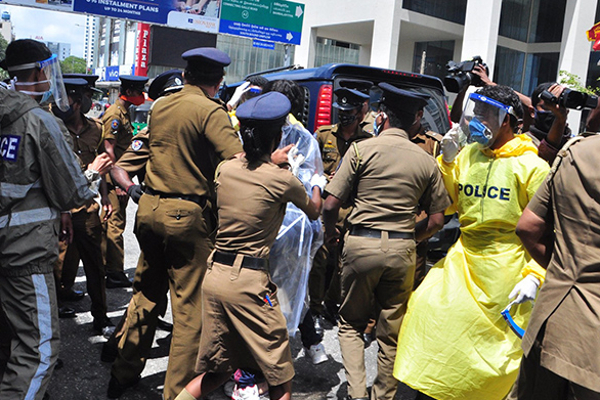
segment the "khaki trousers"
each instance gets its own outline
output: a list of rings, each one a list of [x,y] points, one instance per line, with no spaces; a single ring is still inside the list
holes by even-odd
[[[371,395],[372,400],[390,400],[394,398],[398,381],[392,376],[399,330],[413,286],[415,266],[415,242],[411,239],[388,239],[388,232],[382,232],[382,239],[346,235],[342,258],[341,284],[342,302],[339,312],[340,320],[338,333],[348,386],[348,394],[353,398],[368,397],[366,379],[364,356],[364,345],[362,334],[372,314],[373,304],[380,312],[377,320],[378,368]]]
[[[52,273],[13,277],[0,276],[0,399],[26,399],[42,400],[58,358],[59,346],[59,325],[55,283]]]
[[[107,273],[116,272],[123,272],[124,268],[124,244],[123,233],[125,229],[126,219],[126,210],[129,197],[124,200],[120,200],[116,193],[115,187],[108,183],[109,190],[108,198],[113,208],[113,212],[106,222],[102,223],[104,232],[102,245],[103,257]]]
[[[103,264],[101,247],[102,239],[102,225],[98,214],[94,212],[88,213],[86,209],[72,214],[73,233],[73,242],[69,245],[59,241],[59,257],[55,269],[58,291],[67,291],[72,289],[76,278],[80,260],[82,260],[87,284],[87,291],[92,304],[91,313],[94,318],[101,318],[105,316],[107,311],[105,288],[105,269]]]
[[[518,377],[516,382],[506,400],[600,400],[600,393],[593,391],[569,381],[540,365],[541,359],[542,345],[545,329],[545,327],[541,329],[528,356],[522,358]],[[599,349],[590,349],[590,351],[596,351]]]
[[[127,349],[127,343],[132,344],[144,337],[148,340],[146,319],[146,310],[154,307],[151,319],[158,313],[155,306],[165,295],[167,282],[170,290],[173,319],[173,333],[164,388],[164,400],[172,400],[195,375],[194,369],[197,356],[202,322],[201,293],[201,286],[207,266],[207,259],[213,248],[213,242],[208,238],[213,226],[208,227],[205,221],[210,210],[202,208],[194,202],[178,199],[167,199],[145,194],[140,198],[135,232],[147,265],[139,277],[138,290],[128,310],[125,332],[119,343],[120,349]],[[127,352],[121,351],[115,363],[117,370],[124,370],[118,366],[127,356]],[[122,383],[127,383],[120,376],[115,377]]]

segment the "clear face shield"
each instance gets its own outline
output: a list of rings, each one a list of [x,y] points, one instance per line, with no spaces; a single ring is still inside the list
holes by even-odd
[[[492,146],[500,130],[502,124],[508,114],[515,115],[512,107],[507,106],[500,102],[477,93],[472,93],[469,97],[464,109],[460,122],[460,126],[462,133],[460,140],[461,144],[478,142],[481,147],[488,147]]]
[[[37,62],[12,66],[8,68],[9,72],[37,68],[41,70],[47,79],[34,82],[22,82],[14,81],[13,84],[15,89],[29,95],[36,96],[42,96],[40,104],[54,102],[60,110],[65,111],[69,110],[69,101],[66,90],[64,86],[59,61],[57,56],[53,54],[49,59]],[[41,85],[47,84],[48,89],[44,91],[35,91],[27,90],[27,88],[36,85]]]

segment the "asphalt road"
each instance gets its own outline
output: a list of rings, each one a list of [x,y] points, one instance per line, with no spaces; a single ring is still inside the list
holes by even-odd
[[[64,367],[54,372],[48,391],[51,400],[65,400],[106,399],[106,390],[110,375],[110,364],[101,362],[100,355],[102,345],[106,340],[92,331],[92,318],[89,310],[90,304],[88,295],[79,302],[65,304],[74,308],[78,314],[75,319],[61,319],[61,346],[60,357],[64,363]],[[298,335],[290,340],[296,374],[293,380],[293,398],[303,400],[345,399],[347,391],[336,327],[327,325],[323,344],[329,357],[328,361],[316,366],[305,355]],[[158,330],[139,385],[126,391],[121,400],[162,400],[162,388],[167,364],[170,339],[170,333]],[[132,278],[140,249],[132,232],[136,206],[131,200],[127,210],[127,225],[125,237],[125,268],[128,275]],[[107,289],[108,315],[116,324],[128,305],[131,295],[131,289]],[[368,386],[372,384],[376,371],[377,344],[373,343],[365,352]],[[414,392],[403,386],[398,392],[396,399],[403,400],[414,400]],[[74,289],[85,290],[85,277],[81,266]],[[208,396],[209,400],[227,400],[220,388]],[[171,317],[169,309],[166,319],[170,321]]]

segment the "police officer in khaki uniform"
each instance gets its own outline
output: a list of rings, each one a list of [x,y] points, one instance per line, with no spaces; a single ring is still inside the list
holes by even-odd
[[[71,73],[67,74],[63,74],[64,79],[84,79],[88,82],[84,90],[84,97],[82,97],[81,112],[86,115],[90,110],[92,105],[92,97],[96,94],[102,94],[102,91],[96,88],[95,84],[99,77],[98,75],[90,75],[78,73]]]
[[[327,181],[324,176],[314,175],[311,180],[312,200],[308,195],[304,186],[291,172],[271,163],[270,154],[278,145],[282,135],[282,128],[292,105],[285,95],[277,92],[271,92],[244,102],[237,110],[246,156],[222,164],[216,177],[217,203],[219,223],[215,249],[208,262],[209,268],[202,289],[205,330],[202,332],[198,357],[197,371],[202,374],[188,384],[176,400],[191,400],[201,398],[227,380],[237,368],[262,373],[268,382],[270,399],[291,399],[291,382],[294,372],[285,319],[280,309],[277,297],[277,286],[271,281],[269,273],[269,254],[283,220],[287,202],[292,202],[312,220],[319,218],[321,206],[321,191]],[[240,201],[240,193],[244,193],[244,201]]]
[[[430,236],[443,226],[444,211],[450,202],[435,160],[410,141],[407,131],[414,125],[418,110],[427,102],[423,98],[382,82],[379,86],[383,91],[376,122],[380,132],[378,137],[359,142],[348,150],[339,169],[325,190],[329,193],[324,208],[325,242],[335,241],[339,234],[336,228],[339,210],[342,204],[351,202],[354,206],[348,218],[350,229],[346,235],[342,256],[341,284],[342,302],[340,309],[339,338],[348,385],[348,399],[367,399],[367,393],[362,334],[371,314],[373,301],[380,311],[377,322],[378,360],[378,371],[371,393],[371,400],[393,399],[398,384],[392,375],[398,332],[408,299],[413,287],[416,242]],[[428,221],[415,228],[416,207],[420,207],[429,214]]]
[[[60,300],[72,300],[78,297],[78,293],[72,289],[79,265],[80,260],[83,261],[87,284],[87,290],[92,304],[91,311],[93,319],[93,328],[101,334],[104,327],[114,326],[106,315],[107,309],[105,291],[105,274],[101,250],[102,228],[99,216],[99,206],[94,200],[90,200],[84,206],[71,210],[71,217],[73,228],[73,234],[72,243],[66,245],[65,251],[59,255],[58,270],[57,295]],[[85,166],[93,162],[102,141],[102,124],[98,121],[87,118],[83,113],[85,91],[89,84],[86,80],[78,78],[63,78],[70,104],[68,111],[62,111],[57,107],[53,107],[52,112],[64,122],[72,138],[74,151]],[[108,199],[103,196],[102,203],[108,203]]]
[[[159,315],[164,315],[167,307],[167,300],[168,280],[162,282],[163,287],[156,291],[157,285],[151,288],[149,292],[164,293],[164,295],[148,298],[144,296],[144,285],[149,282],[141,279],[148,267],[141,252],[137,265],[133,285],[133,295],[129,306],[132,310],[137,306],[146,310],[132,320],[126,311],[118,324],[115,332],[103,346],[101,357],[102,361],[113,363],[120,353],[119,361],[112,365],[112,375],[124,378],[128,376],[135,378],[143,371],[154,337],[157,327],[168,330],[172,330],[172,325],[159,319]],[[136,185],[132,180],[135,175],[140,183],[144,181],[146,165],[149,158],[149,131],[147,126],[133,138],[131,144],[111,171],[112,180],[129,194],[133,201],[137,203],[143,193],[140,185]],[[171,70],[157,76],[152,82],[148,91],[149,98],[155,99],[152,108],[167,95],[177,92],[183,88],[183,81],[182,70]],[[124,335],[126,340],[120,340]]]
[[[580,136],[567,143],[560,151],[548,176],[524,211],[517,225],[517,234],[531,255],[542,267],[547,268],[545,280],[538,295],[522,344],[524,353],[517,381],[507,399],[514,400],[600,400],[600,277],[600,251],[600,207],[598,202],[600,183],[600,171],[597,164],[597,157],[600,150],[600,136],[594,135],[585,139]]]
[[[322,157],[325,175],[330,179],[334,176],[342,159],[354,141],[363,140],[373,136],[364,131],[360,124],[364,117],[364,104],[370,97],[355,89],[340,88],[335,91],[336,101],[333,105],[338,111],[339,123],[335,125],[323,126],[317,130],[316,135]],[[323,331],[321,319],[325,311],[323,305],[324,301],[335,310],[326,310],[331,314],[335,314],[339,300],[338,257],[338,252],[341,247],[331,249],[324,245],[320,248],[315,256],[309,279],[309,288],[310,308],[315,318],[315,328],[320,335]],[[337,226],[340,231],[344,231],[345,220],[351,208],[347,207],[341,210]],[[331,276],[329,289],[327,283],[327,276]],[[328,315],[330,319],[335,315]]]
[[[153,108],[148,127],[151,133],[149,142],[150,156],[146,166],[145,193],[141,196],[136,221],[136,235],[148,266],[140,277],[141,289],[134,298],[135,305],[127,310],[132,321],[143,318],[146,311],[143,303],[137,301],[137,296],[157,302],[166,295],[165,281],[169,283],[174,320],[173,333],[164,388],[164,399],[172,400],[194,376],[194,369],[200,336],[202,311],[200,290],[208,257],[213,248],[211,238],[216,226],[213,212],[214,196],[213,178],[218,163],[243,151],[239,138],[230,123],[224,105],[213,98],[217,93],[224,74],[224,67],[230,64],[230,57],[215,48],[198,48],[184,52],[181,57],[188,62],[184,73],[185,83],[183,89],[159,101]],[[129,386],[135,383],[137,377],[113,375],[109,383],[108,396],[115,399]],[[120,363],[121,353],[115,362]],[[124,336],[121,341],[129,340]]]
[[[138,106],[145,102],[143,91],[148,78],[129,75],[121,75],[120,79],[121,83],[119,98],[111,105],[102,118],[104,129],[103,133],[104,147],[115,164],[130,145],[133,132],[128,109],[132,104]],[[105,244],[104,253],[107,277],[106,288],[126,287],[131,286],[131,282],[124,272],[124,251],[123,232],[125,228],[127,203],[128,197],[126,193],[116,186],[109,179],[109,198],[113,207],[113,213],[109,216],[105,225]]]
[[[430,131],[422,124],[423,107],[417,113],[415,124],[407,130],[410,140],[421,148],[426,152],[434,157],[440,156],[440,145],[443,135]],[[418,287],[423,280],[427,272],[427,266],[428,240],[427,239],[417,243],[416,254],[416,266],[414,284],[414,290]],[[428,215],[422,211],[417,216],[417,223],[426,219]],[[418,92],[413,94],[418,95]]]

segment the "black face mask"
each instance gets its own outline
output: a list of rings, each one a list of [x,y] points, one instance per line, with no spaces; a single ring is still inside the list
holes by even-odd
[[[91,99],[86,96],[83,96],[81,100],[81,111],[84,115],[85,114],[91,109],[92,103]]]
[[[554,114],[549,111],[542,111],[536,110],[535,113],[534,126],[541,131],[548,133],[550,130],[555,118]]]
[[[70,105],[68,110],[64,111],[60,110],[57,106],[53,106],[52,108],[52,112],[55,116],[59,118],[64,122],[68,121],[74,113],[74,109],[73,109],[72,105]]]
[[[341,114],[339,116],[339,122],[341,126],[345,127],[350,125],[357,119],[357,115]]]

